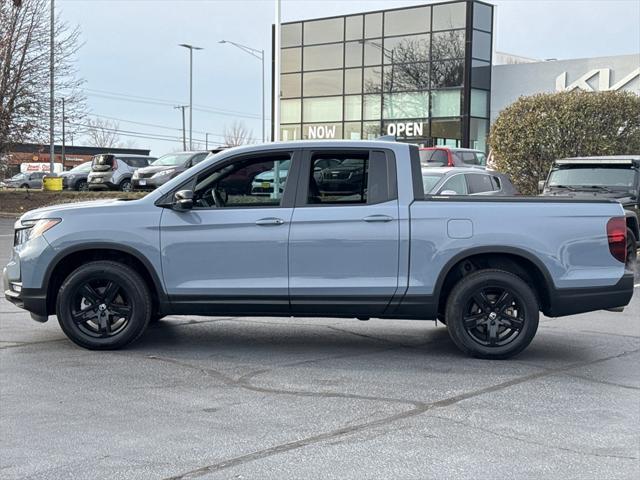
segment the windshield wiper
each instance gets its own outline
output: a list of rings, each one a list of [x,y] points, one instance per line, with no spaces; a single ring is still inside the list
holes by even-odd
[[[550,188],[565,189],[572,191],[576,191],[577,190],[573,187],[566,185],[560,185],[557,184],[553,185],[549,185]]]
[[[593,185],[589,186],[587,185],[583,185],[585,186],[581,186],[581,188],[585,188],[604,191],[605,191],[611,194],[612,190],[605,186],[597,185]]]

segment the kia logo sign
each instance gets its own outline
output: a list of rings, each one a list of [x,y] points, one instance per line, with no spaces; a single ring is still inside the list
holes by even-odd
[[[562,73],[556,77],[556,91],[571,91],[577,89],[589,92],[600,91],[614,91],[619,90],[637,77],[640,77],[640,68],[633,71],[612,85],[610,80],[611,74],[611,69],[607,68],[602,68],[589,71],[571,83],[567,85],[567,72]],[[597,76],[598,78],[597,88],[594,88],[587,82]]]

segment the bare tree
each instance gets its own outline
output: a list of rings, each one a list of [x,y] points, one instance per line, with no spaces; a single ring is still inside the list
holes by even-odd
[[[49,41],[50,33],[49,2],[45,0],[1,0],[0,5],[0,154],[7,151],[11,143],[26,141],[48,142],[49,76]],[[80,46],[80,33],[78,28],[72,28],[57,16],[54,27],[54,74],[57,98],[65,97],[66,118],[74,118],[76,122],[84,117],[86,109],[85,99],[80,88],[83,82],[77,75],[74,58]],[[61,124],[61,102],[55,101],[55,116],[57,124]],[[67,124],[67,131],[71,136],[80,126]]]
[[[224,142],[226,145],[231,147],[246,144],[254,143],[254,139],[252,137],[252,131],[249,131],[247,127],[244,122],[238,121],[234,121],[230,127],[225,126],[223,134],[224,136]]]
[[[89,118],[86,122],[87,125],[85,133],[88,139],[89,146],[92,146],[104,148],[112,148],[120,146],[119,124],[114,121],[104,120],[100,118],[91,119]]]

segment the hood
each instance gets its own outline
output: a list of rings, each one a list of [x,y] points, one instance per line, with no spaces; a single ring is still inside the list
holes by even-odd
[[[137,173],[142,174],[151,174],[156,173],[162,171],[177,169],[181,167],[181,165],[170,165],[166,166],[149,166],[140,168],[136,170]]]
[[[90,208],[94,208],[111,207],[121,205],[125,205],[131,201],[137,201],[135,200],[126,201],[119,199],[108,199],[104,200],[98,200],[64,204],[59,204],[40,208],[26,212],[21,216],[19,220],[31,220],[50,217],[63,217],[66,212]]]
[[[622,190],[608,192],[595,189],[571,191],[571,190],[559,188],[554,188],[551,190],[547,190],[540,195],[543,196],[558,196],[581,199],[613,199],[617,200],[621,203],[632,203],[634,202],[632,193],[628,191]]]

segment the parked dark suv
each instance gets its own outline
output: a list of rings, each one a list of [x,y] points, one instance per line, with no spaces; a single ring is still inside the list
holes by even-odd
[[[132,180],[132,185],[134,189],[154,189],[165,183],[170,179],[178,175],[194,165],[205,159],[211,153],[208,151],[190,151],[186,152],[179,152],[166,154],[151,163],[151,165],[138,169],[133,173]]]
[[[68,171],[64,172],[58,175],[63,178],[63,188],[72,190],[83,191],[88,190],[87,178],[92,169],[92,162],[88,161],[79,165]]]
[[[581,157],[556,160],[553,164],[546,180],[539,183],[539,189],[542,196],[568,196],[576,198],[608,198],[617,200],[624,206],[627,229],[627,263],[634,266],[637,255],[637,248],[640,237],[640,155],[619,156]]]

